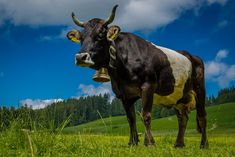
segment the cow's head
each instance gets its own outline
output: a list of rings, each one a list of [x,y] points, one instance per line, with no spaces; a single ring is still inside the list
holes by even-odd
[[[68,31],[67,37],[72,41],[81,43],[81,45],[80,52],[77,53],[75,58],[76,62],[77,65],[97,69],[108,66],[109,62],[109,45],[110,45],[108,40],[112,40],[114,38],[111,36],[116,36],[119,32],[120,31],[119,27],[115,26],[116,27],[108,27],[108,25],[112,23],[115,17],[115,13],[116,11],[117,5],[115,5],[112,10],[111,14],[107,20],[104,20],[96,18],[92,19],[87,22],[82,22],[77,19],[74,14],[73,12],[72,14],[72,18],[76,25],[77,25],[83,28],[84,29],[80,32],[79,30],[73,30],[69,32]]]

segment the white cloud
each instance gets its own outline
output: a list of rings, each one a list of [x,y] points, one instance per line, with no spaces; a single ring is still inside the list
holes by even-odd
[[[110,96],[111,101],[114,97],[114,95],[112,91],[111,84],[109,83],[104,83],[96,87],[93,85],[92,84],[88,85],[80,84],[78,90],[79,90],[78,93],[79,97],[81,94],[81,96],[85,96],[100,95],[100,94],[102,95],[106,93],[108,93]]]
[[[225,73],[227,69],[228,68],[226,64],[217,62],[215,61],[209,61],[207,62],[206,63],[206,77],[207,79],[211,79],[219,76],[223,73]]]
[[[224,49],[219,51],[214,59],[215,60],[208,61],[206,62],[205,67],[206,79],[210,81],[217,82],[219,86],[223,88],[229,86],[232,81],[235,81],[235,64],[229,65],[222,61],[222,59],[225,59],[229,54],[228,50],[227,50]]]
[[[125,6],[123,12],[121,15],[119,19],[119,23],[128,30],[132,30],[153,29],[157,27],[165,26],[166,25],[178,18],[182,12],[186,10],[191,8],[196,5],[196,1],[180,0],[174,1],[176,0],[163,0],[159,1],[153,0],[142,0],[136,1],[132,0],[127,4]]]
[[[39,39],[42,41],[49,41],[59,39],[65,39],[66,38],[66,34],[73,29],[75,28],[69,27],[65,27],[67,28],[62,29],[58,35],[49,35],[43,36]]]
[[[181,0],[114,0],[104,0],[100,1],[94,0],[49,0],[26,0],[23,2],[20,0],[0,0],[0,24],[4,22],[4,20],[10,20],[13,24],[18,25],[29,25],[33,26],[46,25],[72,25],[71,12],[74,11],[79,18],[83,21],[96,17],[105,19],[110,13],[111,9],[115,4],[119,4],[119,9],[118,7],[115,23],[119,24],[122,28],[131,31],[135,30],[139,30],[154,29],[166,25],[180,17],[183,12],[189,9],[195,9],[195,7],[216,3],[223,5],[228,1],[226,0]]]
[[[32,107],[32,109],[36,109],[45,108],[47,106],[52,104],[53,103],[60,102],[64,100],[62,99],[48,99],[44,100],[38,99],[34,100],[30,99],[24,99],[26,100],[21,100],[20,103],[22,105],[27,105],[28,107]]]
[[[235,80],[235,65],[231,65],[228,69],[226,75],[227,78],[233,80]]]
[[[216,56],[216,61],[218,62],[227,57],[229,53],[228,50],[223,49],[219,51]]]
[[[111,102],[114,98],[114,95],[112,91],[111,84],[109,83],[104,83],[96,87],[93,85],[88,85],[80,84],[78,88],[78,96],[72,97],[77,99],[81,97],[81,96],[85,96],[102,95],[106,93],[108,93],[110,96],[110,100]],[[26,100],[21,100],[20,103],[22,105],[27,105],[28,107],[32,107],[32,109],[36,109],[45,108],[47,106],[52,104],[53,103],[60,102],[64,100],[62,99],[45,99],[47,100],[37,99],[34,100],[30,99],[24,99]]]

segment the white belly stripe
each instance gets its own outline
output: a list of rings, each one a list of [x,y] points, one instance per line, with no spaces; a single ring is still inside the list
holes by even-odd
[[[175,105],[179,99],[180,99],[183,97],[183,93],[185,82],[186,84],[187,79],[191,77],[192,69],[192,65],[189,59],[186,57],[173,50],[159,46],[156,45],[152,43],[155,47],[163,51],[164,55],[165,53],[170,63],[170,65],[172,69],[174,78],[175,78],[174,92],[172,94],[165,96],[161,96],[157,94],[154,94],[154,97],[153,104],[157,105],[161,105],[168,106]]]

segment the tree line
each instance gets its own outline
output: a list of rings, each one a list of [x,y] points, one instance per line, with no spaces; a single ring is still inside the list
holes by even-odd
[[[218,95],[218,96],[211,95],[211,96],[206,97],[206,106],[210,106],[217,105],[224,103],[231,102],[235,102],[235,87],[233,84],[233,86],[219,90]]]
[[[55,129],[61,126],[65,121],[69,119],[67,126],[73,126],[84,123],[94,120],[111,116],[126,115],[121,102],[121,101],[115,97],[111,102],[109,94],[105,94],[104,95],[81,97],[78,99],[70,99],[55,103],[52,104],[42,109],[33,109],[26,104],[18,108],[12,107],[0,107],[0,130],[4,130],[4,128],[10,127],[11,122],[16,120],[24,128],[31,129],[33,130],[37,128]],[[218,96],[210,96],[206,98],[206,106],[216,105],[228,102],[235,102],[235,89],[233,85],[232,87],[228,88],[222,89],[218,92]],[[168,109],[163,107],[153,106],[152,117],[155,119],[176,114],[173,108]],[[141,100],[138,100],[135,104],[137,114],[141,112]]]

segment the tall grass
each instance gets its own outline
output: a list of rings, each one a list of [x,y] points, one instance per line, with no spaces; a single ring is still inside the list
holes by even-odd
[[[68,125],[70,121],[71,115],[65,120],[56,128],[55,125],[54,121],[48,121],[48,124],[45,124],[45,122],[41,124],[36,124],[36,122],[31,119],[30,120],[31,115],[24,115],[24,117],[20,116],[10,122],[10,126],[2,129],[3,131],[0,132],[0,156],[6,157],[11,156],[30,156],[32,157],[41,156],[41,154],[45,154],[52,145],[56,145],[61,143],[56,140],[59,139],[60,135],[64,128]],[[27,121],[24,120],[27,119]]]
[[[200,135],[198,134],[187,133],[185,139],[186,147],[182,149],[178,149],[172,148],[176,138],[175,134],[163,134],[154,136],[156,142],[155,146],[148,148],[143,145],[144,137],[140,136],[140,142],[138,146],[128,147],[129,136],[122,136],[118,135],[114,136],[109,132],[115,129],[114,126],[123,122],[126,117],[121,117],[117,119],[108,118],[104,120],[100,114],[100,119],[101,126],[108,129],[103,129],[105,134],[96,135],[86,132],[86,134],[82,134],[82,132],[75,132],[72,134],[63,134],[64,129],[70,120],[70,116],[56,129],[53,121],[50,122],[50,128],[36,127],[40,125],[32,121],[30,123],[32,129],[25,129],[21,119],[18,119],[11,122],[10,127],[1,132],[0,133],[0,157],[22,156],[23,157],[55,156],[62,157],[97,157],[95,156],[104,157],[130,157],[156,156],[163,157],[178,157],[187,156],[194,157],[198,156],[207,157],[230,157],[235,156],[235,134],[231,133],[227,134],[226,130],[230,127],[224,127],[224,134],[220,132],[220,134],[209,134],[208,137],[210,145],[210,149],[203,150],[199,149]],[[222,112],[221,108],[215,108],[210,110],[215,114],[213,116]],[[217,124],[224,126],[227,121],[224,120]],[[229,112],[232,109],[225,106]],[[229,118],[228,115],[224,116],[224,118]],[[162,123],[167,122],[162,119]],[[95,127],[95,124],[90,125]],[[231,126],[230,129],[234,129]]]
[[[29,131],[26,133],[19,128],[21,127],[14,124],[6,131],[0,133],[0,156],[6,157],[17,156],[27,156],[31,157],[46,156],[58,157],[62,156],[77,157],[107,157],[111,156],[116,157],[122,157],[126,156],[135,157],[151,156],[168,157],[180,157],[184,156],[197,157],[195,156],[230,157],[235,156],[235,135],[229,135],[209,136],[210,148],[205,150],[200,150],[199,147],[200,140],[199,136],[195,136],[191,135],[186,137],[186,147],[182,149],[177,149],[173,148],[173,144],[175,140],[175,136],[170,135],[160,136],[155,137],[156,145],[152,147],[148,148],[143,145],[143,137],[140,137],[140,142],[138,146],[128,147],[127,143],[129,138],[128,136],[95,135],[72,134],[68,135],[59,133],[60,132],[38,131],[35,132]]]

